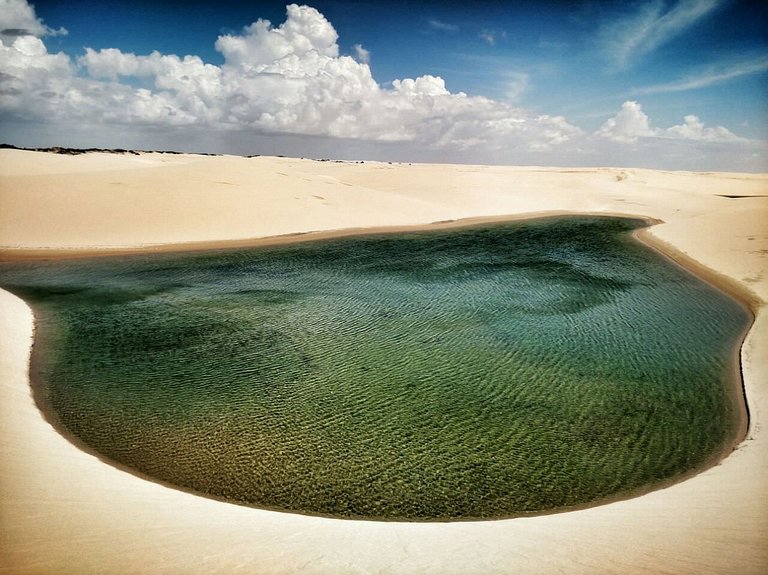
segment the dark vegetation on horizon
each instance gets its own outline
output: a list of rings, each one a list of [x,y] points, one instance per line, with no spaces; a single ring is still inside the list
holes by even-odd
[[[33,148],[21,147],[10,144],[0,144],[0,149],[12,149],[28,151],[44,152],[68,155],[76,155],[99,152],[103,153],[124,154],[129,154],[138,155],[142,153],[181,154],[186,152],[173,151],[169,150],[130,150],[118,148],[111,149],[105,148],[79,148],[59,147]],[[191,154],[195,155],[214,156],[219,156],[223,154],[197,152]]]
[[[57,146],[53,147],[22,147],[4,143],[0,143],[0,149],[10,149],[28,151],[51,153],[65,155],[79,155],[89,153],[102,153],[139,155],[143,153],[153,153],[179,155],[183,154],[207,156],[221,156],[225,154],[200,152],[183,152],[171,150],[131,150],[119,148],[73,148]],[[314,161],[341,163],[356,163],[363,164],[365,161],[357,161],[335,160],[323,158]],[[260,157],[261,153],[243,156],[247,158],[253,158]],[[281,158],[286,156],[279,154],[275,156]]]

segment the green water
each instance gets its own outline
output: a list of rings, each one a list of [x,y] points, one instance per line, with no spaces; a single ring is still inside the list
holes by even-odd
[[[618,218],[579,217],[536,220],[464,230],[371,236],[259,249],[2,265],[0,284],[34,306],[39,324],[33,367],[39,400],[70,433],[108,459],[177,486],[252,506],[334,516],[414,520],[504,517],[545,511],[630,494],[708,462],[736,437],[740,397],[734,383],[734,351],[750,318],[742,307],[629,237],[643,222]]]

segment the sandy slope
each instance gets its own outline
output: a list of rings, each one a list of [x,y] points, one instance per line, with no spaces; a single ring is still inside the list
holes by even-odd
[[[98,248],[261,237],[317,230],[420,224],[469,217],[557,211],[625,213],[662,219],[649,234],[656,242],[719,273],[729,285],[747,292],[759,313],[742,349],[742,358],[751,418],[748,440],[719,465],[683,483],[638,498],[573,513],[491,522],[436,524],[353,522],[275,513],[224,504],[182,493],[122,472],[75,448],[41,417],[30,396],[26,372],[33,321],[27,305],[4,291],[0,298],[0,572],[53,574],[204,573],[692,573],[768,573],[768,435],[765,430],[768,398],[768,196],[768,175],[667,173],[645,170],[591,169],[565,170],[510,167],[346,164],[295,159],[93,154],[73,157],[5,150],[0,151],[0,245],[5,256],[32,248]]]

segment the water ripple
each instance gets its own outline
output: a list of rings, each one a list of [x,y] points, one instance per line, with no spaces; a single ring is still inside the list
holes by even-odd
[[[46,353],[36,353],[34,367],[45,402],[70,432],[110,459],[148,475],[205,494],[253,506],[336,516],[396,519],[487,518],[540,512],[626,494],[677,476],[709,460],[734,438],[739,400],[732,384],[734,349],[748,319],[741,306],[628,238],[640,221],[581,217],[533,221],[461,231],[353,238],[282,247],[212,253],[2,265],[0,284],[28,300],[39,314],[38,336]]]

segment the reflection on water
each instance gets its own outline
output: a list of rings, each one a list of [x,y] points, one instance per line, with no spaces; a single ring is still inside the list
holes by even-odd
[[[616,218],[576,217],[529,221],[464,230],[371,236],[260,249],[2,265],[0,284],[30,302],[39,317],[38,346],[33,368],[44,401],[71,433],[108,458],[154,477],[195,491],[254,506],[345,517],[428,519],[503,517],[580,504],[639,489],[703,464],[734,438],[739,402],[733,383],[734,349],[749,318],[741,306],[633,241],[628,234],[643,222]]]

